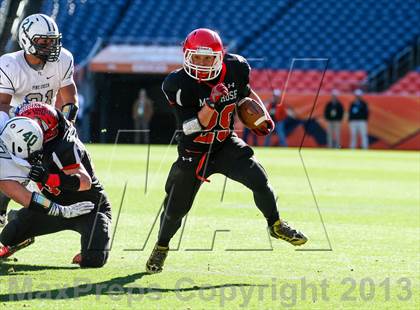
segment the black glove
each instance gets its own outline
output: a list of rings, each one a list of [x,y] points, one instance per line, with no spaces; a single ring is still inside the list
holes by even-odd
[[[32,181],[44,184],[46,184],[48,180],[49,175],[46,169],[39,163],[37,163],[31,167],[31,169],[29,173],[29,177]]]
[[[36,152],[32,152],[29,156],[28,159],[27,159],[31,166],[32,165],[41,164],[42,162],[43,155],[42,151],[34,151]]]

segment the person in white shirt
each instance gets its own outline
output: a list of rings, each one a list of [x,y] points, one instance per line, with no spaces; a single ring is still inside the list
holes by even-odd
[[[78,108],[77,89],[73,79],[74,63],[72,54],[62,46],[61,41],[62,36],[58,29],[57,25],[53,19],[43,14],[34,14],[25,18],[18,27],[18,39],[21,50],[0,56],[0,110],[14,115],[14,110],[25,101],[31,101],[42,102],[55,106],[62,111],[66,118],[73,122],[76,120]],[[6,209],[10,199],[4,195],[0,193],[0,226],[4,225]]]

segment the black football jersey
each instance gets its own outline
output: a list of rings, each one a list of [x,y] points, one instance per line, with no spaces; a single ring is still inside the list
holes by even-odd
[[[90,156],[84,145],[79,139],[75,128],[67,121],[60,114],[61,118],[60,123],[60,133],[58,137],[51,141],[45,144],[43,151],[43,166],[48,169],[49,174],[58,173],[61,171],[78,168],[82,163],[92,180],[92,185],[89,190],[76,192],[63,189],[59,187],[55,188],[51,188],[44,185],[38,184],[43,194],[49,199],[55,202],[63,205],[67,205],[83,201],[90,201],[98,205],[106,202],[103,188],[96,176],[95,177],[94,168]]]
[[[200,152],[215,151],[221,147],[226,139],[232,134],[234,126],[234,116],[237,102],[243,98],[249,96],[251,90],[249,84],[250,67],[246,59],[239,55],[231,54],[226,54],[224,58],[222,71],[217,78],[207,82],[201,82],[192,78],[181,68],[169,74],[163,82],[162,89],[173,108],[177,119],[177,128],[178,132],[177,139],[179,146],[183,149]],[[212,86],[217,84],[222,81],[228,89],[229,93],[221,98],[220,102],[216,107],[215,112],[208,126],[203,131],[188,135],[184,134],[182,130],[182,126],[185,121],[195,118],[210,95]]]

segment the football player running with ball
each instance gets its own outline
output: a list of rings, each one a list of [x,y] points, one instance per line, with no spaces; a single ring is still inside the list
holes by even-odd
[[[294,245],[303,245],[307,240],[307,236],[289,226],[284,220],[280,219],[273,190],[268,181],[266,172],[254,156],[253,150],[233,132],[235,107],[238,101],[245,97],[249,97],[261,103],[260,97],[250,88],[249,82],[250,66],[244,58],[238,55],[225,53],[221,39],[217,33],[209,29],[200,28],[193,31],[187,36],[183,46],[184,58],[183,67],[169,74],[163,82],[162,89],[175,112],[180,133],[177,138],[179,158],[173,163],[165,185],[166,196],[164,202],[164,208],[160,220],[160,228],[157,242],[146,264],[146,272],[151,273],[161,272],[168,253],[170,241],[180,227],[183,217],[187,214],[202,183],[212,174],[219,173],[248,187],[253,193],[255,203],[266,219],[271,236],[278,239],[282,239]],[[254,131],[257,135],[266,135],[274,129],[273,121],[269,118]]]
[[[54,20],[45,14],[34,14],[25,18],[19,26],[18,31],[19,44],[22,50],[16,52],[5,54],[0,57],[0,110],[9,113],[14,117],[14,108],[21,104],[24,100],[42,102],[55,106],[57,97],[61,99],[57,108],[63,112],[66,118],[73,122],[76,120],[78,108],[77,91],[73,78],[74,64],[72,53],[62,47],[61,40],[62,36]],[[5,216],[10,199],[0,193],[0,226],[5,225]]]

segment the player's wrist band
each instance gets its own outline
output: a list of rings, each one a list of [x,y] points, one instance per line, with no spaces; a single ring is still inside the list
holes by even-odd
[[[80,179],[77,175],[73,174],[71,175],[67,175],[63,173],[59,173],[61,174],[49,174],[48,178],[45,184],[52,188],[61,187],[59,188],[64,189],[72,191],[78,191],[80,187]]]
[[[32,195],[28,208],[30,210],[47,214],[49,211],[51,207],[52,202],[48,199],[40,194],[36,192],[33,192]]]
[[[76,104],[72,103],[65,103],[67,104],[63,105],[61,110],[66,119],[72,122],[75,122],[77,117],[77,115],[79,108]]]
[[[200,132],[204,129],[199,121],[198,117],[194,117],[194,118],[188,120],[183,123],[183,132],[187,135],[193,134],[199,132]]]

